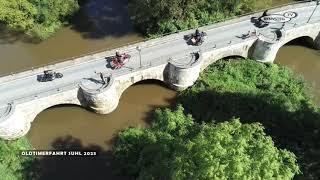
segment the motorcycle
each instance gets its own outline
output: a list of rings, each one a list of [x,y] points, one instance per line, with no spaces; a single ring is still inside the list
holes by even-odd
[[[44,74],[40,75],[38,75],[37,79],[39,82],[43,82],[52,81],[57,78],[62,78],[63,76],[63,74],[58,72],[54,72],[53,70],[46,70],[45,69]]]
[[[269,23],[265,22],[262,20],[260,19],[262,18],[258,18],[254,25],[259,28],[263,28],[269,25]]]
[[[114,56],[116,57],[113,57],[110,63],[111,68],[114,69],[118,69],[125,65],[128,61],[129,63],[129,59],[132,57],[128,54],[124,53],[121,58]]]
[[[208,35],[204,32],[201,32],[199,37],[197,37],[194,33],[190,35],[188,35],[184,38],[187,40],[187,44],[190,45],[201,46],[205,39],[205,35],[206,36]]]

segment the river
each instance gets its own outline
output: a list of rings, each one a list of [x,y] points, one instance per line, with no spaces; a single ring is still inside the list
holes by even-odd
[[[40,113],[32,123],[32,127],[27,136],[33,146],[37,149],[57,149],[94,147],[98,147],[106,151],[110,149],[114,135],[126,127],[135,126],[146,127],[154,109],[158,107],[166,107],[175,102],[176,92],[165,87],[161,82],[151,81],[146,81],[134,85],[127,89],[122,96],[118,107],[115,111],[107,115],[99,115],[76,106],[58,106],[50,108]],[[5,74],[14,71],[19,71],[24,69],[49,63],[54,61],[104,49],[111,48],[142,40],[141,36],[134,32],[126,11],[125,0],[94,0],[89,2],[83,7],[70,26],[62,28],[54,37],[40,43],[32,43],[19,36],[14,35],[3,30],[0,33],[0,51],[1,55],[0,66],[0,74]],[[320,104],[320,81],[318,73],[320,72],[320,52],[307,47],[295,44],[291,44],[281,48],[277,56],[276,63],[292,68],[297,75],[302,75],[309,84],[313,87],[312,91],[318,104]],[[76,164],[70,164],[63,161],[59,170],[63,172],[63,167],[72,166]],[[47,172],[47,177],[59,178],[53,175],[55,170]],[[274,2],[277,4],[288,2],[288,0]],[[87,168],[95,167],[95,164],[86,165]]]

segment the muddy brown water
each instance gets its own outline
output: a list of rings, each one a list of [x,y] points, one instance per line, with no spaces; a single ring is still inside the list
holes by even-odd
[[[122,46],[131,43],[143,40],[142,36],[135,32],[134,31],[127,13],[127,0],[85,0],[87,2],[73,18],[70,25],[62,28],[52,37],[39,43],[31,41],[31,40],[21,35],[14,33],[9,33],[0,26],[0,75],[23,70],[23,69],[45,65],[45,64],[63,60],[93,52]]]
[[[100,115],[76,106],[61,106],[50,108],[40,113],[32,124],[32,127],[27,136],[30,140],[33,146],[38,149],[57,149],[54,145],[57,140],[70,136],[76,139],[80,139],[83,146],[97,145],[106,150],[110,148],[112,139],[118,132],[126,127],[134,126],[135,127],[145,127],[150,119],[155,108],[168,106],[173,102],[176,95],[176,92],[165,87],[161,82],[149,81],[145,81],[129,87],[122,95],[117,109],[113,112],[107,115]]]
[[[311,87],[311,91],[314,99],[317,104],[320,105],[320,77],[320,50],[315,50],[309,47],[300,45],[300,43],[295,43],[282,47],[278,53],[275,63],[291,68],[295,72],[297,76],[301,76],[307,83]]]

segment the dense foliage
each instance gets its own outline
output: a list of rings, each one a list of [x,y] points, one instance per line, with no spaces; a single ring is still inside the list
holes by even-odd
[[[220,61],[207,68],[195,85],[182,93],[179,98],[188,113],[192,113],[196,120],[208,122],[213,121],[218,122],[222,122],[234,117],[240,118],[243,123],[258,121],[265,127],[266,133],[272,137],[277,147],[288,149],[297,155],[299,164],[303,173],[302,179],[318,179],[320,176],[320,115],[319,108],[312,102],[309,91],[302,79],[294,78],[295,75],[285,67],[281,67],[275,64],[264,64],[249,60],[241,60],[237,61]]]
[[[217,22],[229,17],[253,11],[253,10],[257,9],[257,4],[261,7],[266,7],[270,4],[271,0],[262,1],[258,0],[129,0],[129,11],[136,26],[140,31],[148,35],[154,35],[168,33],[195,27],[209,23]]]
[[[24,32],[29,35],[41,39],[46,39],[51,35],[64,23],[67,18],[79,9],[78,0],[0,0],[0,23],[4,23],[8,29],[15,31]]]
[[[176,111],[171,111],[167,109],[156,111],[154,121],[150,129],[130,128],[120,133],[114,151],[116,156],[121,163],[123,170],[128,173],[135,176],[139,179],[172,179],[176,180],[183,179],[249,179],[292,179],[295,174],[299,172],[294,153],[284,150],[280,150],[275,147],[271,138],[266,136],[261,125],[257,123],[249,124],[242,124],[237,120],[216,124],[211,123],[205,124],[199,124],[195,122],[191,116],[185,116],[183,109],[180,105]]]
[[[32,149],[31,145],[29,143],[26,138],[22,138],[14,141],[10,141],[0,140],[0,179],[5,180],[13,180],[32,179],[36,177],[36,175],[33,170],[35,166],[36,162],[34,158],[32,157],[25,156],[21,156],[21,150],[28,150]]]

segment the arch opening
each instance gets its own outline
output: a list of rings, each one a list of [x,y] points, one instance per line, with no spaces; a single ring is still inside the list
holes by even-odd
[[[220,59],[217,61],[224,61],[237,60],[241,60],[246,59],[246,58],[240,55],[234,55],[230,56],[227,56]]]
[[[73,107],[73,108],[75,107],[80,109],[80,108],[85,110],[88,111],[93,112],[91,111],[87,108],[78,104],[68,103],[62,103],[60,104],[56,104],[48,107],[42,110],[37,113],[36,114],[33,120],[35,120],[39,114],[48,110],[51,110],[61,108],[68,108]]]
[[[242,60],[247,58],[241,55],[228,55],[230,56],[225,56],[221,58],[211,62],[202,67],[201,70],[202,71],[206,70],[209,66],[214,64],[215,63],[219,61],[227,61],[238,60]]]
[[[141,80],[132,84],[126,88],[122,91],[119,99],[121,100],[122,95],[129,89],[136,88],[139,86],[149,85],[160,86],[158,87],[169,89],[169,87],[164,81],[157,79],[143,79],[145,80]]]
[[[130,86],[144,85],[147,84],[147,85],[151,84],[158,85],[165,87],[167,87],[166,83],[160,80],[156,79],[144,79],[146,80],[142,80],[135,83]]]
[[[313,38],[312,38],[309,36],[300,36],[302,37],[298,37],[289,41],[282,46],[291,46],[289,45],[298,46],[304,46],[310,48],[314,48],[314,42]]]

